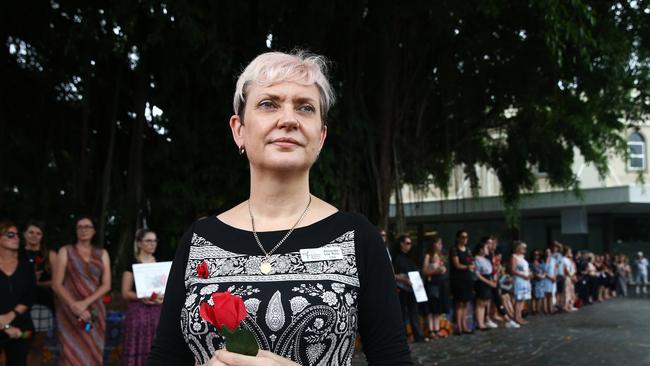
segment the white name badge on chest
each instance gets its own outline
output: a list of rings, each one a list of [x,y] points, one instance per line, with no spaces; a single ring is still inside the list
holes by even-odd
[[[301,260],[304,262],[309,262],[331,260],[338,260],[343,259],[343,255],[341,249],[337,247],[330,247],[328,248],[300,249]]]

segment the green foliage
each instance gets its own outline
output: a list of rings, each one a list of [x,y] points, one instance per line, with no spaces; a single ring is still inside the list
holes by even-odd
[[[7,3],[0,36],[15,52],[2,55],[3,95],[0,99],[3,115],[0,119],[0,215],[22,222],[32,217],[46,220],[50,245],[72,241],[72,216],[85,211],[106,219],[105,244],[113,254],[127,255],[134,227],[145,223],[159,233],[162,257],[170,257],[182,232],[193,219],[221,211],[246,198],[248,191],[248,165],[237,153],[228,128],[235,77],[245,64],[268,47],[284,51],[300,46],[328,56],[333,62],[332,80],[339,100],[329,117],[328,140],[311,177],[313,191],[341,208],[364,213],[375,223],[386,225],[389,197],[397,184],[434,185],[446,191],[453,166],[464,166],[474,189],[480,183],[473,174],[476,164],[492,168],[500,179],[510,222],[516,223],[516,209],[521,193],[535,190],[534,166],[544,166],[552,185],[575,188],[577,180],[571,170],[575,149],[604,173],[608,155],[625,151],[621,137],[628,121],[641,121],[650,109],[650,29],[648,2],[606,1],[414,1],[400,4],[389,1],[278,1],[205,2],[145,0],[98,4],[78,1]],[[164,111],[148,120],[141,118],[147,103]],[[110,160],[111,129],[115,129],[113,156]]]

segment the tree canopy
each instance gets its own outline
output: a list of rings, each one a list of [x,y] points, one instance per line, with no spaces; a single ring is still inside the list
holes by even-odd
[[[623,153],[622,133],[629,122],[642,121],[649,111],[650,7],[647,1],[414,1],[265,1],[201,2],[156,0],[96,2],[50,0],[5,4],[0,32],[6,47],[1,57],[2,88],[0,134],[0,216],[23,222],[29,218],[45,219],[50,244],[72,240],[72,217],[84,212],[98,218],[98,239],[122,262],[130,253],[134,229],[145,224],[157,231],[163,242],[163,252],[169,255],[185,227],[196,218],[223,210],[247,197],[247,162],[238,155],[227,125],[236,76],[250,60],[263,51],[303,48],[328,56],[333,65],[331,79],[339,99],[329,117],[329,138],[312,174],[312,191],[341,208],[363,213],[380,226],[387,225],[390,194],[404,183],[446,189],[453,166],[463,166],[473,185],[479,185],[474,168],[478,164],[492,168],[502,182],[504,202],[514,209],[522,191],[535,189],[534,166],[544,166],[552,185],[571,187],[576,179],[570,168],[576,147],[586,159],[604,171],[610,152]]]

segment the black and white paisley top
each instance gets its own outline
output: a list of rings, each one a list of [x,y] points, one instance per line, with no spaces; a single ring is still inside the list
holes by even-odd
[[[253,332],[260,347],[304,365],[350,365],[358,332],[369,365],[412,365],[403,326],[393,273],[385,248],[376,228],[360,215],[338,212],[314,224],[296,229],[271,257],[272,271],[267,275],[260,273],[260,262],[264,258],[251,232],[234,228],[222,222],[214,216],[195,222],[183,236],[172,266],[156,337],[147,365],[190,365],[206,363],[216,350],[223,348],[223,340],[214,326],[200,318],[199,305],[210,298],[212,293],[228,291],[243,298],[248,313],[242,325]],[[340,248],[342,259],[304,262],[299,250],[319,247]],[[287,231],[258,232],[267,252],[285,235]],[[205,261],[210,269],[208,278],[199,277],[195,268]]]

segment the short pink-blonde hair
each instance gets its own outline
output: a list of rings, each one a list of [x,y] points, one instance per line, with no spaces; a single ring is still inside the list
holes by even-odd
[[[336,99],[327,76],[328,66],[328,60],[323,56],[312,54],[302,50],[295,50],[290,53],[274,52],[269,52],[258,55],[254,60],[249,63],[240,75],[237,81],[233,102],[234,113],[243,117],[247,94],[251,83],[263,86],[269,86],[281,82],[288,81],[306,85],[315,84],[319,91],[321,116],[324,125],[326,121],[326,115]]]

